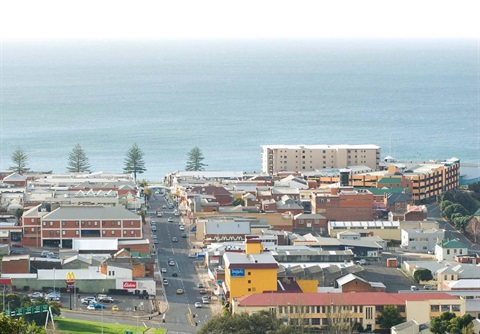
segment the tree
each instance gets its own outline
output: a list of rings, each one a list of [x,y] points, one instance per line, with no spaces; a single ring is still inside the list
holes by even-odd
[[[188,154],[186,169],[188,171],[200,171],[204,170],[204,167],[208,165],[203,163],[204,157],[201,151],[198,147],[195,147],[191,149],[191,150]]]
[[[140,149],[136,143],[129,149],[126,155],[124,162],[124,173],[133,173],[135,184],[136,180],[137,174],[141,174],[146,171],[144,159],[143,160],[144,153]]]
[[[89,172],[90,168],[89,162],[85,152],[80,144],[77,143],[71,152],[70,152],[68,160],[68,165],[67,170],[70,172],[74,173],[78,173]]]
[[[43,328],[39,327],[32,323],[32,324],[27,323],[23,318],[15,318],[7,317],[2,314],[0,317],[0,333],[23,334],[45,334],[45,330]]]
[[[455,313],[445,312],[438,316],[433,318],[430,323],[430,331],[434,334],[442,334],[446,333],[455,334],[473,334],[471,323],[474,318],[470,315],[466,314],[461,317],[456,317]]]
[[[444,214],[447,219],[451,220],[453,214],[459,213],[459,214],[463,216],[468,214],[468,212],[461,204],[455,203],[444,208],[443,214]]]
[[[275,315],[267,311],[262,311],[249,315],[246,313],[236,314],[232,315],[228,314],[217,315],[210,319],[198,332],[200,334],[229,334],[233,333],[250,334],[262,334],[266,333],[277,334],[291,334],[295,333],[293,327],[283,325],[275,316]]]
[[[430,270],[422,268],[415,270],[413,276],[416,282],[418,283],[421,281],[428,281],[433,279],[433,276]]]
[[[23,150],[19,147],[12,153],[11,157],[12,163],[13,161],[14,166],[9,167],[9,170],[17,173],[22,174],[28,171],[27,165],[28,157]]]
[[[390,328],[403,322],[404,322],[404,318],[401,316],[399,311],[397,307],[393,305],[386,305],[383,309],[380,316],[379,317],[380,323],[380,327],[383,328]]]
[[[235,197],[233,204],[234,206],[238,206],[239,205],[244,206],[245,202],[241,197],[237,197],[236,199]]]

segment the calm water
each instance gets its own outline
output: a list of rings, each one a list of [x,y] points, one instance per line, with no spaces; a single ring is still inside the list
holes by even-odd
[[[84,147],[94,171],[121,172],[126,151],[136,142],[144,152],[147,171],[142,177],[152,180],[161,180],[166,172],[184,168],[188,150],[195,146],[201,147],[209,170],[226,170],[259,171],[261,167],[261,144],[376,144],[382,146],[382,156],[392,155],[401,160],[423,160],[457,157],[466,162],[480,163],[479,54],[477,40],[444,41],[342,41],[182,42],[36,44],[24,45],[3,43],[1,67],[0,171],[11,166],[10,154],[19,146],[28,154],[31,169],[65,172],[69,153],[77,142]]]

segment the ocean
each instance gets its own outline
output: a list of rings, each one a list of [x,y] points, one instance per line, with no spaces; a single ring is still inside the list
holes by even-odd
[[[19,146],[29,156],[28,165],[34,171],[66,172],[68,154],[78,142],[84,148],[93,171],[122,172],[126,152],[135,142],[143,150],[147,170],[141,177],[151,181],[162,180],[165,173],[184,169],[189,150],[197,145],[204,154],[207,170],[261,171],[261,144],[375,144],[382,147],[382,157],[392,154],[397,160],[412,161],[442,160],[457,156],[462,162],[480,163],[480,68],[478,40],[262,40],[258,41],[201,41],[49,42],[24,44],[4,41],[1,46],[0,115],[0,172],[12,165],[10,155]]]

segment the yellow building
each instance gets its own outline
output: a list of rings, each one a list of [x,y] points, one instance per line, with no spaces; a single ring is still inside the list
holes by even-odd
[[[251,238],[247,238],[246,242],[246,248],[245,253],[235,252],[226,252],[223,257],[225,266],[225,285],[227,289],[226,294],[230,301],[235,298],[254,293],[260,293],[269,291],[273,292],[277,292],[277,274],[278,264],[274,258],[270,253],[262,253],[262,245],[260,239]]]

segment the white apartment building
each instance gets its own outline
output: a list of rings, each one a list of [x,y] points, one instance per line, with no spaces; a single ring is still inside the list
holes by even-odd
[[[350,145],[262,145],[262,172],[272,175],[282,171],[312,171],[324,169],[339,168],[346,168],[350,166],[364,165],[374,170],[378,170],[380,161],[380,147],[375,145],[368,144],[362,145]]]

